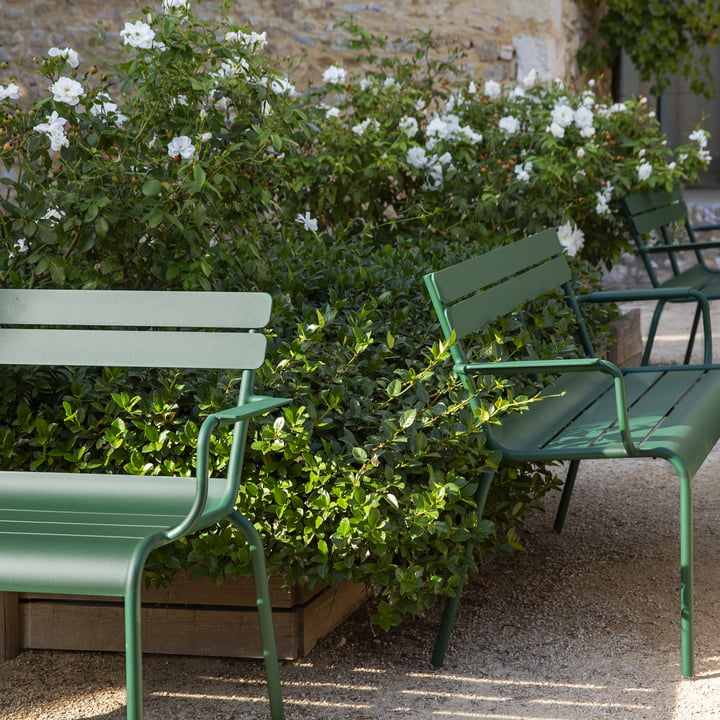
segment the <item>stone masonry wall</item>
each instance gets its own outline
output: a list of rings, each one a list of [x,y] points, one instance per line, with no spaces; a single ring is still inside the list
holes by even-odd
[[[409,37],[415,30],[433,29],[435,37],[455,41],[468,51],[468,67],[475,79],[513,80],[524,77],[534,67],[544,80],[559,77],[571,82],[577,80],[576,52],[593,22],[582,0],[384,0],[380,2],[337,2],[329,0],[232,0],[229,17],[238,24],[248,23],[253,30],[267,33],[269,42],[266,51],[295,61],[292,79],[299,88],[310,82],[319,82],[323,70],[332,63],[350,66],[342,29],[334,27],[337,22],[353,18],[363,27],[393,39]],[[19,76],[29,94],[36,95],[45,89],[28,87],[30,75],[22,73],[19,58],[45,54],[51,46],[71,46],[86,60],[94,57],[88,46],[96,33],[97,22],[101,22],[113,42],[120,42],[117,34],[125,22],[141,19],[140,9],[146,4],[127,0],[0,0],[0,84],[6,83],[10,74]],[[204,0],[199,7],[193,4],[193,11],[208,17],[217,12],[218,0]]]

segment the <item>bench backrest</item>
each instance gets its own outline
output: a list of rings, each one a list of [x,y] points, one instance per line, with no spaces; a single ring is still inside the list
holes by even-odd
[[[246,402],[253,392],[254,371],[264,363],[267,337],[259,330],[268,324],[271,311],[271,297],[266,293],[215,292],[116,291],[0,289],[0,364],[23,365],[193,369],[220,369],[243,371],[238,393],[238,404]],[[236,497],[247,429],[247,420],[236,425],[232,443],[225,495],[226,501],[232,503]]]
[[[497,319],[516,312],[524,305],[553,291],[562,290],[575,315],[576,328],[585,352],[592,357],[594,352],[570,285],[571,271],[555,230],[549,229],[542,232],[503,246],[444,269],[426,275],[424,279],[444,336],[448,340],[455,339],[450,348],[455,363],[464,363],[470,359],[463,339],[486,328]],[[470,377],[462,376],[463,381],[472,396],[477,392]]]
[[[0,364],[238,369],[256,369],[264,362],[266,339],[262,333],[248,332],[262,328],[269,322],[272,299],[265,293],[54,290],[24,290],[0,289]]]
[[[689,221],[688,209],[683,199],[681,188],[676,187],[671,191],[657,190],[633,194],[623,199],[621,205],[630,231],[653,287],[659,287],[661,282],[657,275],[656,268],[658,259],[666,258],[674,276],[680,274],[679,253],[693,251],[697,263],[704,264],[701,250]]]

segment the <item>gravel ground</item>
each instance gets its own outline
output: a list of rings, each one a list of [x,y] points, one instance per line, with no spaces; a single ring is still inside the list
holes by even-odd
[[[682,680],[679,667],[678,519],[676,479],[661,461],[583,462],[565,529],[559,536],[550,531],[557,496],[548,499],[546,512],[532,515],[525,534],[527,553],[492,559],[468,582],[444,668],[432,671],[427,662],[439,621],[440,609],[385,633],[370,626],[368,608],[360,610],[319,644],[306,659],[282,664],[287,720],[468,720],[490,718],[527,720],[609,718],[647,720],[720,719],[720,580],[719,535],[720,488],[715,481],[720,471],[720,446],[696,475],[696,679]],[[0,665],[0,718],[9,720],[124,719],[123,660],[121,655],[93,653],[28,652]],[[146,720],[251,720],[268,717],[261,664],[252,661],[145,656]],[[678,312],[677,325],[662,333],[664,352],[675,351],[672,340],[688,322]]]

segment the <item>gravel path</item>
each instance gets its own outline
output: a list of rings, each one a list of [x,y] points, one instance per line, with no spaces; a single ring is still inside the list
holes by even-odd
[[[677,499],[676,477],[660,461],[583,462],[565,529],[559,536],[550,532],[556,497],[548,499],[547,512],[533,515],[525,534],[527,553],[491,559],[468,584],[444,669],[433,671],[427,663],[439,620],[439,608],[388,633],[371,628],[367,610],[362,608],[301,661],[283,664],[282,673],[288,720],[480,720],[488,717],[509,720],[583,720],[599,718],[677,720],[720,718],[720,528],[717,521],[720,511],[720,447],[715,450],[696,477],[696,679],[682,681],[679,669]],[[0,718],[6,720],[124,719],[123,659],[119,654],[27,652],[0,666]],[[146,720],[251,720],[268,717],[261,664],[248,661],[151,656],[145,658]],[[663,347],[671,349],[669,331]]]

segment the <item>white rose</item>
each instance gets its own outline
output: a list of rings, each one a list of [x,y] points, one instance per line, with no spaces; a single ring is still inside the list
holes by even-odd
[[[347,74],[346,70],[336,65],[330,65],[324,72],[322,76],[323,82],[333,84],[341,84],[345,83]]]
[[[570,106],[566,104],[559,104],[554,107],[552,113],[552,119],[554,123],[564,128],[569,126],[575,118],[575,114]]]
[[[497,98],[501,93],[502,88],[500,84],[493,80],[489,80],[485,82],[484,89],[484,93],[488,98],[493,99]]]
[[[63,57],[72,68],[77,68],[79,64],[79,58],[78,53],[70,48],[64,48],[62,49],[55,47],[49,49],[48,54],[49,57]]]
[[[639,180],[643,181],[649,178],[652,172],[652,165],[648,162],[644,162],[638,166],[637,171]]]
[[[64,76],[58,79],[54,84],[50,86],[50,90],[53,94],[53,100],[57,102],[63,102],[69,105],[74,106],[78,104],[80,98],[85,94],[82,85],[78,82],[68,77]]]
[[[124,43],[140,49],[152,49],[154,43],[155,33],[149,25],[141,21],[138,21],[134,23],[126,22],[123,30],[119,31],[124,40]]]
[[[167,147],[168,155],[173,158],[179,156],[185,160],[189,160],[194,156],[195,148],[188,136],[182,135],[173,138],[168,144]]]
[[[520,123],[518,119],[513,116],[505,116],[499,119],[498,125],[499,129],[509,134],[513,134],[517,132],[520,128]]]
[[[21,95],[19,88],[16,84],[11,83],[6,86],[0,86],[0,101],[7,99],[19,99]]]
[[[571,222],[568,222],[558,228],[558,238],[562,246],[570,257],[574,257],[581,249],[584,243],[584,233]]]

